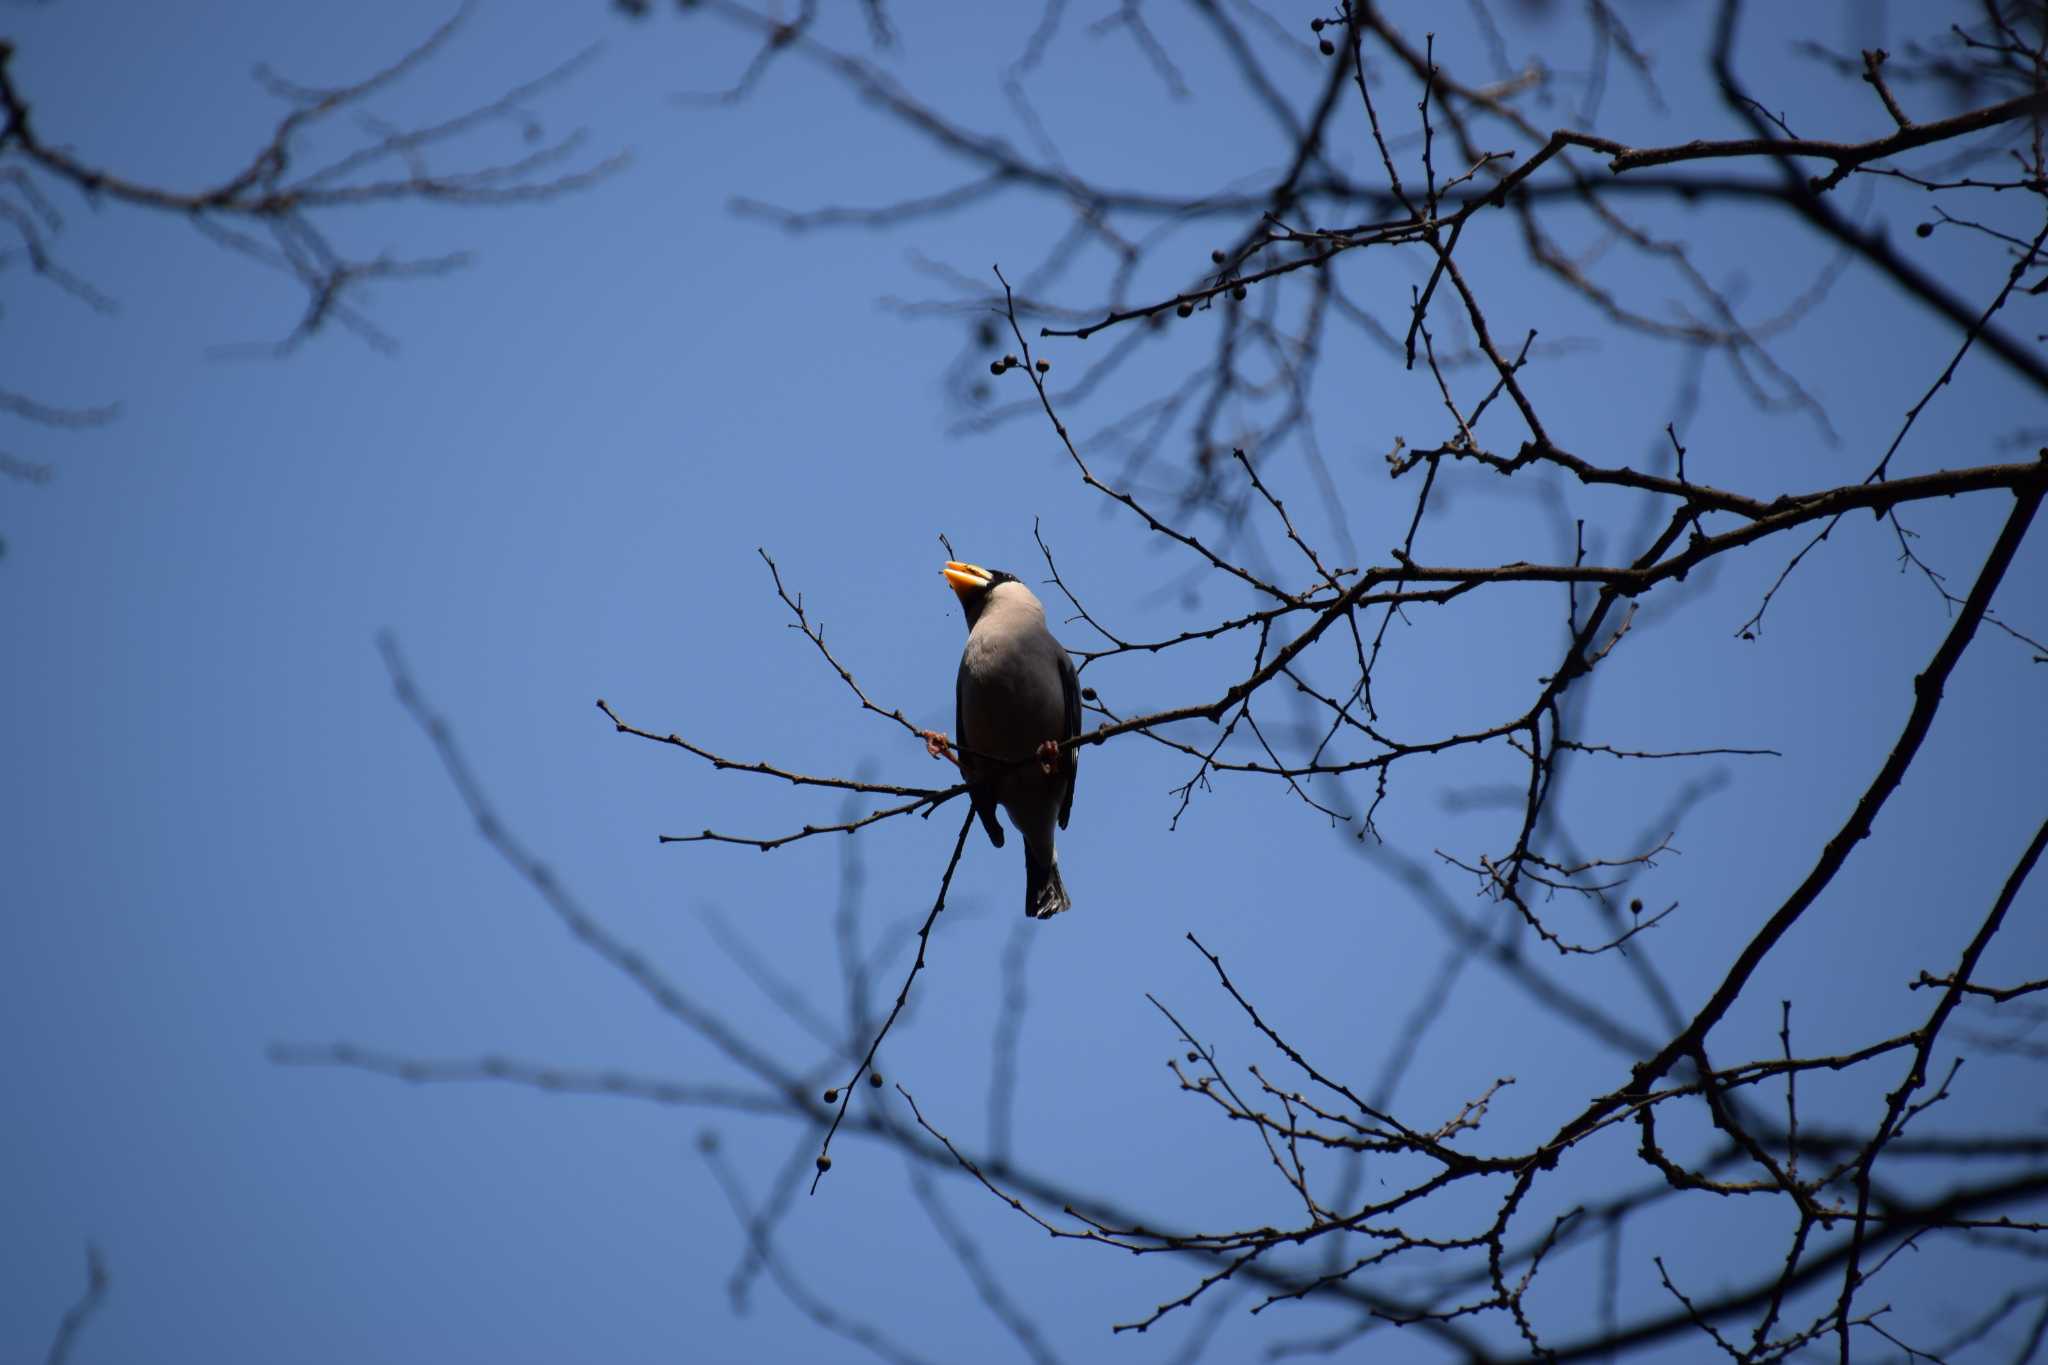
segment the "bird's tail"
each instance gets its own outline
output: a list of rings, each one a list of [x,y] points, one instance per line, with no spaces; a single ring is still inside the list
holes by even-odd
[[[1027,842],[1025,850],[1026,886],[1025,912],[1027,917],[1046,918],[1069,909],[1072,903],[1064,886],[1058,866],[1056,849],[1050,850],[1044,859],[1040,860]]]

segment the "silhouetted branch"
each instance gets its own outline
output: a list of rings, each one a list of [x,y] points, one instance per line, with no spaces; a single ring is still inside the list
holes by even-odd
[[[87,1249],[87,1283],[83,1294],[63,1315],[46,1357],[47,1365],[66,1365],[79,1334],[91,1317],[103,1304],[111,1282],[98,1247],[89,1245]]]

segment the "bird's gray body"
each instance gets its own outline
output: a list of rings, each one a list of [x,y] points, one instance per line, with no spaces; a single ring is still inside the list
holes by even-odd
[[[973,619],[958,673],[956,726],[962,773],[991,841],[999,847],[1005,842],[994,812],[999,805],[1024,842],[1027,876],[1026,913],[1037,918],[1057,913],[1071,906],[1056,865],[1055,829],[1066,825],[1076,776],[1076,754],[1061,751],[1048,773],[1040,746],[1072,737],[1079,732],[1079,684],[1070,658],[1047,629],[1042,604],[1023,584],[1007,579],[990,588]]]

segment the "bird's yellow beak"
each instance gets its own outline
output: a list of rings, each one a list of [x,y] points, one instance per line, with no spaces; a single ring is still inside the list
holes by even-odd
[[[955,561],[948,561],[942,570],[942,574],[956,594],[962,595],[988,588],[993,578],[988,570],[976,565]]]

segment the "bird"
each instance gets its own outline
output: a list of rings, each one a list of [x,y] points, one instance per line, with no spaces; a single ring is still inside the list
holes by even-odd
[[[1072,903],[1060,875],[1054,829],[1068,826],[1077,772],[1077,752],[1060,744],[1081,733],[1081,688],[1074,662],[1047,628],[1044,609],[1036,595],[1013,574],[949,559],[941,571],[963,607],[969,632],[956,679],[957,760],[974,809],[994,847],[1003,848],[1006,836],[995,814],[999,805],[1023,841],[1026,876],[1025,915],[1044,919],[1069,909]],[[945,756],[945,736],[927,731],[927,746],[935,756]]]

